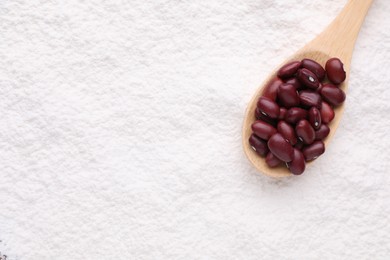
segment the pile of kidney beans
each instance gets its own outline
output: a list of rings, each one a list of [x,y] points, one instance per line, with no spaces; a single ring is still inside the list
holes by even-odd
[[[279,69],[276,77],[269,82],[258,101],[255,115],[257,120],[252,125],[252,134],[249,139],[250,146],[261,156],[265,158],[268,167],[275,167],[285,162],[292,174],[298,175],[303,173],[305,169],[305,162],[315,159],[325,152],[324,140],[330,132],[328,125],[334,118],[333,107],[337,106],[344,102],[346,95],[339,87],[346,77],[342,62],[337,58],[333,58],[326,61],[325,69],[316,61],[309,59],[290,62]]]

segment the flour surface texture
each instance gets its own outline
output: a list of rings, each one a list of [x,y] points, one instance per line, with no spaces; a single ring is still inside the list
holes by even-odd
[[[0,8],[0,252],[7,255],[9,260],[78,260],[95,259],[136,260],[238,259],[389,259],[390,255],[390,20],[389,0],[375,0],[362,28],[353,57],[345,112],[335,136],[323,155],[307,168],[302,176],[278,180],[271,179],[256,172],[244,155],[241,143],[241,128],[247,103],[268,74],[288,57],[323,30],[337,16],[347,0],[237,0],[191,1],[171,0],[91,1],[1,0]]]

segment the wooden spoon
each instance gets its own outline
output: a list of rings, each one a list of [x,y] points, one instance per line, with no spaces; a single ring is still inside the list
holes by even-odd
[[[294,60],[301,60],[304,58],[309,58],[314,60],[324,66],[328,58],[337,57],[344,63],[344,68],[347,74],[346,81],[339,86],[346,92],[348,87],[348,81],[352,55],[354,46],[363,21],[373,0],[349,0],[343,10],[325,30],[310,42],[285,61],[284,64]],[[274,168],[268,167],[264,158],[260,157],[250,146],[248,140],[252,132],[251,125],[255,120],[255,111],[257,102],[262,93],[263,89],[271,79],[275,77],[277,69],[266,79],[262,86],[258,89],[248,105],[245,115],[243,127],[243,143],[244,151],[250,161],[255,167],[259,171],[272,177],[283,177],[292,175],[286,167],[282,166]],[[344,108],[344,104],[334,109],[335,113],[335,117],[329,125],[330,129],[330,133],[324,141],[326,147],[335,133],[341,119]]]

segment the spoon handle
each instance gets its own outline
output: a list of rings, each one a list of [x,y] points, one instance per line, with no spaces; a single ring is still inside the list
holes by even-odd
[[[340,13],[326,29],[318,36],[305,46],[305,48],[319,50],[330,56],[337,56],[348,64],[350,63],[354,46],[362,24],[373,0],[349,0],[346,5]]]

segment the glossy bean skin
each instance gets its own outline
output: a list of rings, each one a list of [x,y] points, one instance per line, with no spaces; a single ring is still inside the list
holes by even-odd
[[[254,134],[252,134],[249,139],[249,142],[253,150],[261,156],[263,157],[266,156],[269,151],[267,144],[268,143],[264,140],[263,140]]]
[[[315,140],[322,140],[326,138],[329,134],[330,133],[330,129],[327,125],[323,124],[322,124],[319,129],[315,131]]]
[[[262,113],[271,118],[278,118],[280,108],[278,104],[270,99],[269,99],[265,97],[260,97],[258,101],[257,106]]]
[[[303,68],[304,69],[299,69],[297,73],[297,79],[304,85],[309,88],[314,90],[318,88],[320,82],[319,81],[317,77],[314,73],[307,69]]]
[[[299,80],[297,78],[293,77],[294,78],[290,78],[284,81],[286,84],[290,84],[294,86],[296,90],[298,90],[302,88],[303,87]]]
[[[268,147],[269,149],[276,157],[284,162],[288,162],[292,161],[294,153],[294,149],[292,145],[279,133],[275,133],[277,134],[272,135],[270,139],[268,141]]]
[[[289,124],[282,120],[278,122],[277,126],[277,130],[291,145],[295,145],[297,143],[297,139],[294,128]]]
[[[346,73],[343,67],[343,63],[337,58],[331,58],[326,62],[326,66],[325,67],[327,76],[329,80],[333,83],[337,85],[340,84],[345,81],[346,77]]]
[[[346,97],[344,91],[337,87],[331,84],[325,84],[322,88],[320,93],[321,93],[322,98],[330,104],[336,106],[340,105],[341,104],[345,101]]]
[[[319,93],[313,91],[307,90],[302,90],[301,92],[300,90],[299,96],[301,105],[305,106],[306,107],[310,107],[314,106],[318,108],[322,107],[321,106],[321,97]]]
[[[278,70],[277,75],[278,77],[283,79],[288,78],[293,76],[301,66],[301,62],[299,61],[295,61],[288,63],[283,66]]]
[[[294,86],[290,84],[283,84],[279,87],[278,92],[278,98],[279,102],[287,108],[293,107],[299,105],[300,99],[296,90]]]
[[[277,78],[272,79],[264,89],[262,93],[262,96],[266,97],[273,101],[276,101],[278,89],[281,84],[283,84],[283,81],[279,78],[275,77]]]
[[[273,156],[272,152],[269,152],[266,157],[266,159],[265,159],[268,166],[272,168],[275,167],[276,167],[282,164],[283,162],[274,155]]]
[[[260,120],[256,120],[252,125],[252,129],[253,133],[262,139],[267,140],[278,131],[272,126],[272,125]]]
[[[333,120],[335,116],[334,110],[332,108],[329,104],[323,101],[322,100],[320,112],[321,114],[321,118],[323,123],[327,124]]]
[[[317,77],[319,81],[320,81],[324,80],[326,73],[325,69],[318,63],[316,61],[309,59],[304,59],[300,62],[302,62],[302,67],[307,69],[314,73]]]
[[[321,119],[321,115],[319,110],[315,107],[311,107],[309,110],[308,117],[309,115],[309,121],[312,127],[316,130],[318,130],[320,127],[322,122]]]
[[[308,161],[313,160],[317,158],[325,152],[325,146],[323,142],[324,141],[315,141],[314,143],[302,149],[304,150],[302,151],[306,161]]]
[[[295,130],[297,137],[301,139],[305,144],[310,144],[314,142],[315,138],[315,131],[307,120],[303,119],[298,122],[295,128]]]
[[[295,175],[300,175],[304,172],[305,168],[305,158],[302,152],[299,150],[295,148],[294,150],[294,154],[293,159],[291,162],[287,163],[287,165],[291,173]]]
[[[301,108],[295,107],[294,108],[290,108],[287,112],[285,116],[285,121],[291,124],[296,124],[299,120],[307,118],[307,114],[308,114],[306,110]]]
[[[287,112],[287,109],[283,107],[281,107],[280,110],[278,119],[281,120],[283,120],[284,119]]]
[[[256,119],[263,121],[269,124],[270,124],[275,127],[277,123],[275,119],[270,118],[262,113],[261,112],[259,109],[260,108],[256,108],[255,113]]]

